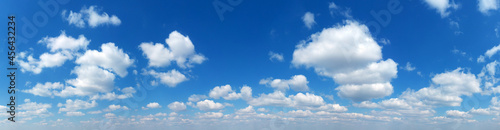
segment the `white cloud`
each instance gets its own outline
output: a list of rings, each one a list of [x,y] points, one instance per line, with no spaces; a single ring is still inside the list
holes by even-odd
[[[487,58],[490,58],[494,55],[499,51],[500,51],[500,45],[496,45],[498,46],[495,46],[492,48],[486,51],[484,55],[487,56],[489,57]]]
[[[381,43],[385,45],[387,45],[391,44],[391,41],[390,40],[385,38],[382,38],[378,41]]]
[[[305,41],[297,46],[293,54],[292,64],[297,67],[304,66],[307,68],[313,68],[320,75],[332,77],[336,83],[340,85],[337,89],[339,96],[353,100],[360,101],[384,97],[389,95],[393,92],[390,80],[397,77],[397,64],[392,59],[382,60],[381,46],[378,45],[372,37],[367,26],[362,25],[355,21],[345,21],[345,25],[338,25],[334,27],[325,29],[318,33],[311,35],[310,40]],[[367,91],[372,89],[373,92]]]
[[[299,44],[294,51],[292,63],[296,66],[304,65],[308,68],[313,67],[320,75],[330,76],[334,73],[343,72],[347,72],[362,68],[371,63],[380,60],[382,57],[381,48],[374,40],[369,32],[368,27],[353,21],[346,21],[346,25],[339,25],[335,27],[325,29],[318,33],[311,35],[311,41],[308,43]]]
[[[209,98],[205,95],[198,95],[194,94],[192,95],[188,98],[189,103],[190,102],[197,102],[201,100]]]
[[[115,94],[115,92],[111,92],[103,94],[97,94],[90,97],[91,100],[98,100],[96,99],[109,100],[124,99],[128,98],[133,97],[133,94],[137,92],[136,91],[133,87],[128,87],[121,89],[122,94]]]
[[[450,14],[449,10],[452,9],[457,9],[458,7],[458,5],[453,2],[450,3],[450,0],[425,0],[425,1],[431,8],[436,9],[437,12],[440,13],[441,17],[446,17]]]
[[[222,118],[224,114],[220,112],[206,112],[208,113],[199,114],[198,112],[198,118]]]
[[[30,118],[40,117],[42,118],[54,115],[48,110],[48,109],[52,107],[52,105],[43,103],[31,102],[30,99],[25,99],[24,102],[26,103],[18,105],[18,111],[16,111],[16,115],[21,118],[32,119]]]
[[[276,61],[283,62],[284,60],[283,54],[279,53],[275,53],[271,51],[270,53],[269,51],[269,56],[270,56],[269,60],[274,61]]]
[[[77,111],[79,112],[66,112],[65,116],[84,116],[85,114],[81,112]]]
[[[471,96],[473,93],[477,93],[481,92],[480,83],[480,79],[477,79],[475,75],[470,73],[464,73],[462,68],[458,68],[455,70],[435,75],[432,79],[433,85],[421,89],[415,92],[410,90],[403,93],[401,97],[410,100],[417,101],[421,101],[426,104],[432,105],[451,106],[460,106],[462,100],[461,96]]]
[[[90,41],[86,39],[82,34],[76,39],[70,36],[67,36],[63,30],[58,37],[50,37],[46,36],[41,40],[37,43],[46,44],[47,48],[50,49],[50,53],[48,52],[44,53],[39,56],[39,59],[35,59],[32,54],[31,54],[26,57],[26,52],[21,52],[20,59],[16,62],[18,62],[22,72],[29,71],[35,73],[33,74],[38,74],[42,72],[43,68],[48,68],[59,67],[63,65],[67,60],[71,60],[75,56],[77,55],[77,51],[81,50],[85,50]]]
[[[479,115],[492,115],[494,112],[491,111],[490,108],[484,109],[480,109],[482,108],[478,109],[473,108],[470,110],[469,111],[470,114]]]
[[[129,108],[128,107],[119,105],[112,104],[108,106],[109,107],[104,110],[106,112],[113,111],[121,109],[122,110],[129,110]]]
[[[496,115],[500,115],[500,97],[496,96],[498,97],[492,97],[492,100],[491,98],[489,109],[490,109],[496,113]]]
[[[49,37],[47,36],[42,39],[38,41],[38,43],[45,44],[46,44],[47,48],[50,49],[50,52],[65,51],[72,51],[85,50],[90,42],[84,35],[79,35],[77,39],[74,38],[66,35],[65,31],[62,31],[60,35],[57,37]]]
[[[253,100],[248,101],[248,105],[249,104],[253,106],[290,106],[291,103],[292,105],[292,101],[291,99],[286,97],[284,93],[280,91],[275,91],[275,92],[267,94],[261,94],[259,97],[255,98],[251,99]]]
[[[337,15],[341,15],[345,17],[345,18],[352,19],[351,10],[350,8],[341,7],[337,5],[333,2],[330,2],[328,7],[330,11],[330,13],[332,16]]]
[[[293,117],[308,117],[314,115],[314,113],[313,113],[309,110],[304,110],[306,111],[302,110],[294,110],[290,111],[286,114]]]
[[[381,107],[376,103],[375,103],[368,101],[364,101],[360,103],[354,103],[353,106],[361,108],[369,108],[371,109]]]
[[[87,112],[89,114],[99,114],[103,112],[99,110],[95,111],[91,111]]]
[[[57,106],[60,107],[59,112],[74,112],[78,110],[87,109],[95,107],[98,105],[96,101],[95,100],[89,101],[89,102],[77,99],[75,100],[67,99],[65,104],[60,103],[59,102]]]
[[[238,93],[233,90],[232,89],[230,85],[226,85],[222,86],[217,86],[212,89],[209,93],[209,97],[216,99],[222,98],[226,100],[236,100],[241,98],[245,100],[246,100],[250,99],[252,95],[252,91],[250,87],[246,86],[243,86],[240,91],[240,93]]]
[[[167,116],[167,113],[163,113],[159,112],[160,113],[155,114],[155,116]],[[175,113],[175,112],[174,111],[174,113]]]
[[[257,111],[262,112],[267,112],[270,111],[264,108],[258,108]]]
[[[406,66],[403,68],[407,71],[412,71],[416,69],[414,66],[412,66],[410,62],[407,62]]]
[[[396,63],[391,59],[389,59],[385,61],[375,62],[370,64],[365,68],[360,69],[345,73],[338,73],[333,75],[334,80],[336,83],[343,84],[351,85],[353,84],[357,85],[366,84],[372,84],[374,85],[378,83],[384,83],[389,81],[393,78],[396,78],[397,74],[397,63]]]
[[[247,103],[253,106],[270,106],[289,107],[294,108],[311,110],[326,111],[342,112],[347,111],[347,108],[338,104],[327,104],[321,96],[313,95],[315,94],[305,93],[298,93],[295,95],[289,95],[287,98],[284,93],[280,91],[275,91],[275,92],[267,94],[262,94],[258,97],[251,100],[248,100]]]
[[[310,12],[306,12],[302,18],[303,21],[305,25],[308,29],[311,29],[314,24],[316,24],[314,16],[314,14]]]
[[[188,78],[186,76],[175,69],[173,69],[167,72],[156,72],[155,70],[151,70],[146,73],[154,77],[159,80],[160,80],[160,83],[164,84],[170,87],[174,87],[178,85],[180,83],[188,80]]]
[[[56,94],[57,96],[66,97],[74,95],[83,96],[87,96],[94,95],[98,93],[106,93],[112,91],[114,87],[114,83],[115,75],[112,73],[106,70],[100,68],[96,66],[76,66],[74,70],[71,72],[77,75],[77,79],[72,79],[65,81],[69,84],[74,86],[76,87],[66,86],[60,93]]]
[[[226,97],[230,93],[234,92],[231,87],[230,85],[225,85],[223,86],[217,86],[212,89],[209,93],[209,97],[216,99],[219,99],[221,97]]]
[[[202,54],[196,54],[194,46],[188,36],[185,36],[174,30],[165,41],[168,46],[168,48],[163,45],[165,44],[157,43],[156,44],[150,43],[142,43],[138,46],[143,52],[143,53],[149,61],[149,66],[154,67],[164,67],[169,66],[172,61],[175,61],[179,67],[184,68],[188,68],[193,67],[193,64],[199,64],[203,63],[206,59]]]
[[[200,101],[196,103],[196,107],[203,111],[210,111],[223,109],[225,106],[223,104],[215,102],[211,100],[202,100],[204,101]]]
[[[186,110],[186,105],[184,103],[180,102],[176,102],[178,101],[174,102],[168,105],[168,108],[174,111],[181,111]]]
[[[88,24],[88,26],[94,28],[101,25],[112,25],[117,26],[121,24],[121,20],[115,15],[109,15],[105,12],[100,13],[100,11],[96,9],[98,7],[96,6],[91,6],[88,8],[84,7],[78,12],[69,11],[69,13],[67,17],[66,14],[67,10],[63,10],[62,15],[64,19],[68,21],[70,25],[72,24],[78,27],[83,28]]]
[[[87,50],[84,55],[78,58],[75,62],[81,65],[93,65],[102,67],[106,69],[110,69],[111,70],[121,77],[125,77],[128,74],[127,69],[129,67],[133,64],[134,60],[129,58],[128,54],[124,53],[122,49],[118,48],[114,43],[106,43],[101,45],[101,51],[93,50]]]
[[[485,62],[485,57],[482,55],[481,55],[477,58],[477,62],[480,63]]]
[[[116,115],[112,113],[107,113],[102,117],[108,118],[106,119],[116,118]]]
[[[486,14],[488,14],[490,10],[497,10],[498,8],[498,0],[478,0],[478,9],[481,13]]]
[[[308,79],[303,75],[293,75],[290,80],[282,79],[275,79],[271,78],[263,79],[260,80],[259,84],[264,84],[268,85],[273,88],[280,91],[285,91],[289,89],[291,89],[295,91],[308,91],[309,89],[308,85],[306,85],[310,82],[306,80]]]
[[[240,94],[242,99],[248,101],[252,99],[253,98],[252,95],[252,91],[251,87],[247,86],[243,86],[240,90],[240,91],[239,95]]]
[[[350,99],[357,102],[360,101],[365,101],[374,98],[381,98],[389,95],[393,93],[393,87],[390,83],[386,82],[388,83],[380,83],[368,84],[354,85],[348,84],[350,85],[343,85],[336,88],[339,91],[338,94],[341,97]]]
[[[395,98],[391,98],[391,99],[380,101],[379,104],[382,108],[389,109],[411,109],[412,106],[409,104],[403,99]]]
[[[239,114],[254,113],[255,113],[255,111],[253,107],[253,105],[252,107],[251,105],[247,107],[242,109],[237,110],[235,113]]]
[[[294,106],[305,107],[318,107],[325,104],[325,103],[322,97],[307,93],[306,94],[300,93],[298,93],[295,95],[288,96],[293,100],[293,104]]]
[[[467,113],[469,112],[465,112],[456,110],[449,110],[445,112],[447,113],[445,114],[449,117],[456,118],[468,118],[473,117],[469,114]]]
[[[46,84],[37,83],[33,88],[25,90],[21,90],[23,91],[21,92],[30,93],[34,95],[45,97],[53,97],[55,92],[56,94],[57,92],[57,91],[53,89],[61,89],[65,86],[64,85],[58,82],[53,83],[49,82],[44,83]]]
[[[158,104],[160,103],[154,102],[152,102],[146,105],[147,109],[151,109],[160,108],[162,107]]]

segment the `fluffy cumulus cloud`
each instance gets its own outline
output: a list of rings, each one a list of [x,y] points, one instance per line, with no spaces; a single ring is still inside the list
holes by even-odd
[[[98,93],[106,93],[112,91],[114,88],[114,83],[115,75],[109,71],[98,67],[99,66],[76,66],[72,73],[76,74],[78,78],[67,80],[66,82],[75,87],[67,86],[57,95],[64,97],[73,96],[73,95],[82,96],[89,96],[94,95]]]
[[[209,98],[205,95],[198,95],[194,94],[192,95],[188,98],[189,103],[190,102],[197,102],[204,99]]]
[[[203,111],[211,111],[223,109],[225,106],[223,104],[215,102],[211,100],[202,100],[204,101],[200,101],[196,103],[196,107]]]
[[[447,112],[446,110],[446,114],[448,117],[459,118],[466,118],[473,117],[467,112],[466,112],[455,110],[448,110]]]
[[[24,104],[20,104],[17,109],[16,114],[18,117],[16,118],[23,118],[27,119],[40,118],[48,117],[53,115],[48,109],[52,108],[52,105],[47,103],[41,103],[33,102],[29,99],[24,99]]]
[[[209,95],[210,98],[218,99],[222,97],[223,99],[228,100],[236,100],[241,98],[245,100],[251,98],[251,88],[247,86],[243,86],[240,91],[240,93],[235,92],[230,85],[226,85],[222,86],[217,86],[210,90]]]
[[[52,83],[50,82],[46,82],[45,84],[37,83],[34,87],[30,88],[32,89],[22,90],[22,92],[29,93],[30,93],[34,95],[45,97],[53,97],[55,92],[56,93],[57,93],[56,89],[61,89],[65,86],[59,82]]]
[[[482,13],[484,14],[488,14],[490,10],[497,10],[499,5],[498,4],[498,0],[478,0],[478,10]]]
[[[253,106],[271,106],[288,107],[292,108],[312,110],[321,111],[325,111],[344,112],[348,110],[347,108],[338,104],[330,104],[326,103],[322,97],[309,93],[298,93],[295,95],[290,95],[287,97],[284,92],[279,91],[275,91],[275,92],[267,94],[262,94],[258,97],[250,99],[252,100],[247,100],[247,103]]]
[[[62,66],[66,60],[70,60],[77,56],[75,62],[77,65],[70,73],[76,75],[76,78],[72,79],[67,79],[65,84],[58,82],[46,82],[45,84],[37,83],[33,88],[21,91],[39,96],[48,97],[58,96],[62,97],[79,96],[89,96],[91,100],[102,99],[112,100],[129,98],[136,92],[134,88],[130,87],[118,89],[122,94],[115,94],[114,87],[115,74],[121,77],[125,77],[128,73],[127,68],[133,65],[134,60],[131,58],[113,43],[106,43],[101,45],[101,51],[93,50],[86,50],[90,40],[87,40],[82,34],[78,39],[66,35],[64,31],[57,37],[46,37],[39,41],[39,43],[45,44],[50,51],[42,54],[39,61],[31,56],[33,55],[27,56],[26,52],[22,52],[20,55],[21,60],[18,61],[23,71],[31,71],[36,74],[41,72],[42,68]],[[22,60],[26,57],[27,61]]]
[[[188,80],[188,78],[183,74],[175,69],[173,69],[167,72],[158,72],[154,70],[150,70],[146,72],[146,75],[150,75],[157,79],[161,83],[166,85],[169,87],[175,87],[180,83]]]
[[[67,99],[65,104],[61,103],[57,103],[59,104],[56,106],[60,107],[59,112],[74,112],[78,110],[80,110],[92,108],[97,106],[98,105],[96,101],[94,100],[89,102],[77,99],[75,100]]]
[[[264,84],[269,86],[277,90],[284,91],[291,89],[295,91],[308,91],[309,89],[308,85],[306,85],[310,82],[306,80],[308,79],[303,75],[294,75],[296,76],[292,76],[291,79],[288,80],[284,79],[277,79],[269,78],[260,80],[259,84]]]
[[[59,67],[63,65],[67,60],[71,60],[77,55],[79,50],[85,50],[90,41],[84,35],[80,35],[76,38],[68,36],[63,30],[60,35],[56,37],[49,37],[47,36],[42,39],[38,41],[38,43],[45,44],[47,48],[51,52],[46,52],[40,55],[38,59],[34,58],[33,54],[29,54],[26,52],[21,52],[17,61],[18,62],[22,72],[32,72],[35,74],[41,73],[44,68],[48,68]]]
[[[186,68],[193,67],[193,64],[199,64],[203,63],[206,59],[203,55],[195,52],[195,48],[192,42],[188,36],[185,36],[180,33],[176,31],[174,31],[169,34],[169,37],[165,40],[167,47],[161,43],[152,44],[154,43],[142,43],[138,46],[143,52],[143,53],[149,61],[149,66],[154,67],[164,67],[169,66],[174,60],[180,68]]]
[[[393,93],[393,86],[389,83],[375,83],[373,84],[369,84],[353,85],[347,84],[349,85],[343,85],[336,88],[339,91],[338,94],[341,98],[342,97],[348,98],[354,101],[363,101],[368,100],[372,98],[383,97],[387,96]]]
[[[125,77],[128,73],[127,68],[131,66],[133,64],[134,60],[129,58],[128,54],[124,53],[122,49],[118,48],[114,43],[106,43],[101,45],[101,51],[93,50],[87,50],[84,54],[83,56],[79,57],[76,61],[77,64],[86,65],[92,65],[101,67],[107,69],[111,70],[115,73],[121,77]]]
[[[471,96],[475,93],[481,93],[480,80],[473,74],[466,72],[461,68],[455,70],[437,74],[432,79],[432,84],[428,87],[422,88],[416,91],[409,89],[402,93],[399,97],[395,98],[385,99],[378,102],[364,101],[360,103],[354,103],[353,106],[363,108],[375,109],[376,108],[380,109],[381,111],[372,110],[372,113],[378,115],[395,115],[407,118],[407,119],[418,120],[425,117],[429,117],[437,113],[433,109],[437,107],[448,106],[460,106],[463,100],[462,96]],[[459,118],[468,118],[472,116],[471,114],[484,115],[492,114],[492,106],[489,108],[485,108],[473,109],[468,112],[453,110],[446,111],[447,116],[438,118],[450,118],[454,119]]]
[[[160,104],[156,102],[153,102],[149,103],[145,106],[147,107],[142,107],[143,110],[152,109],[161,108]]]
[[[441,16],[442,17],[446,17],[450,14],[450,10],[459,8],[458,7],[458,4],[455,4],[453,1],[449,0],[425,0],[425,1],[429,6],[431,8],[436,9],[436,10]]]
[[[186,105],[184,103],[180,102],[176,102],[178,101],[174,102],[168,105],[168,108],[174,111],[181,111],[186,110]]]
[[[198,118],[214,119],[220,118],[224,116],[224,114],[220,112],[209,112],[205,113],[198,113]]]
[[[107,107],[109,108],[104,109],[104,111],[109,112],[109,111],[122,110],[129,110],[129,108],[128,107],[119,105],[112,104]]]
[[[92,28],[94,28],[101,25],[112,25],[117,26],[121,24],[121,20],[115,15],[109,15],[105,12],[100,13],[101,8],[99,10],[97,6],[91,6],[88,8],[84,7],[78,12],[69,11],[63,10],[62,13],[63,18],[71,25],[74,25],[78,27],[83,28],[87,26],[87,25],[91,27]]]
[[[345,21],[343,25],[338,25],[331,28],[327,28],[320,32],[311,35],[310,40],[305,41],[297,46],[293,54],[292,64],[297,67],[304,66],[307,68],[313,68],[320,75],[332,77],[335,82],[340,85],[337,89],[339,97],[347,98],[356,101],[362,101],[371,99],[384,97],[392,94],[393,89],[390,83],[392,79],[397,77],[397,63],[391,59],[383,60],[382,55],[381,48],[370,34],[368,27],[355,21]]]
[[[409,100],[417,101],[421,101],[426,104],[430,105],[447,106],[459,106],[463,100],[460,96],[471,96],[475,93],[479,93],[482,91],[480,87],[480,79],[476,78],[474,74],[469,73],[464,73],[463,69],[459,68],[452,71],[439,74],[435,75],[432,79],[433,85],[421,89],[417,91],[408,90],[402,94],[402,98],[403,97]]]
[[[302,18],[303,21],[305,25],[308,29],[311,29],[314,24],[316,24],[315,20],[314,16],[315,17],[313,13],[309,12],[306,12]]]
[[[103,94],[97,94],[90,97],[91,100],[95,100],[99,99],[104,100],[109,100],[124,99],[128,98],[133,97],[133,93],[134,95],[137,91],[132,87],[127,87],[120,90],[123,93],[121,94],[117,94],[114,92],[110,92]]]

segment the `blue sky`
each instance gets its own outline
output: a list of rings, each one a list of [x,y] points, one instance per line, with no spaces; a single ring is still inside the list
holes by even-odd
[[[96,1],[40,0],[40,2],[6,1],[0,9],[3,16],[16,15],[18,66],[16,102],[18,110],[15,123],[10,122],[6,113],[0,115],[6,120],[0,121],[0,126],[11,129],[207,129],[392,129],[494,129],[499,127],[500,101],[497,73],[500,32],[499,1],[495,0],[456,1],[442,0],[331,1],[253,1],[239,0],[188,1]],[[7,100],[3,100],[0,109],[6,109]],[[1,60],[2,65],[7,68],[7,60]],[[7,84],[8,78],[2,78],[2,83]],[[2,93],[2,97],[8,98],[10,94]],[[51,3],[47,9],[44,3]],[[3,48],[1,54],[9,50]]]

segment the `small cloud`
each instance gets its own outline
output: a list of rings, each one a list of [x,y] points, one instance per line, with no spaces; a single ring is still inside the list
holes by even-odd
[[[97,6],[91,6],[88,8],[84,7],[78,12],[69,11],[63,10],[62,13],[63,19],[64,19],[69,22],[70,26],[72,24],[80,28],[84,28],[88,25],[92,28],[94,28],[101,25],[112,25],[117,26],[121,24],[121,21],[117,16],[113,15],[109,15],[105,12],[100,13],[100,12]]]
[[[416,69],[416,67],[412,66],[410,62],[406,62],[408,63],[406,65],[403,69],[407,71],[412,71]]]
[[[390,40],[383,38],[382,38],[378,41],[381,43],[385,45],[388,45],[392,42]]]
[[[271,51],[270,53],[269,51],[269,54],[270,58],[268,58],[272,61],[276,61],[283,62],[284,60],[283,54],[279,53],[275,53]]]
[[[306,12],[302,18],[303,21],[305,25],[308,29],[311,29],[314,24],[316,24],[315,19],[314,21],[315,17],[314,19],[314,14],[310,12]]]
[[[353,19],[352,18],[351,12],[352,12],[350,8],[345,8],[338,6],[333,2],[330,2],[329,7],[330,13],[332,16],[336,15],[340,15],[345,17],[349,19]]]
[[[485,61],[485,57],[482,55],[481,55],[477,58],[477,62],[480,63],[486,62]]]

